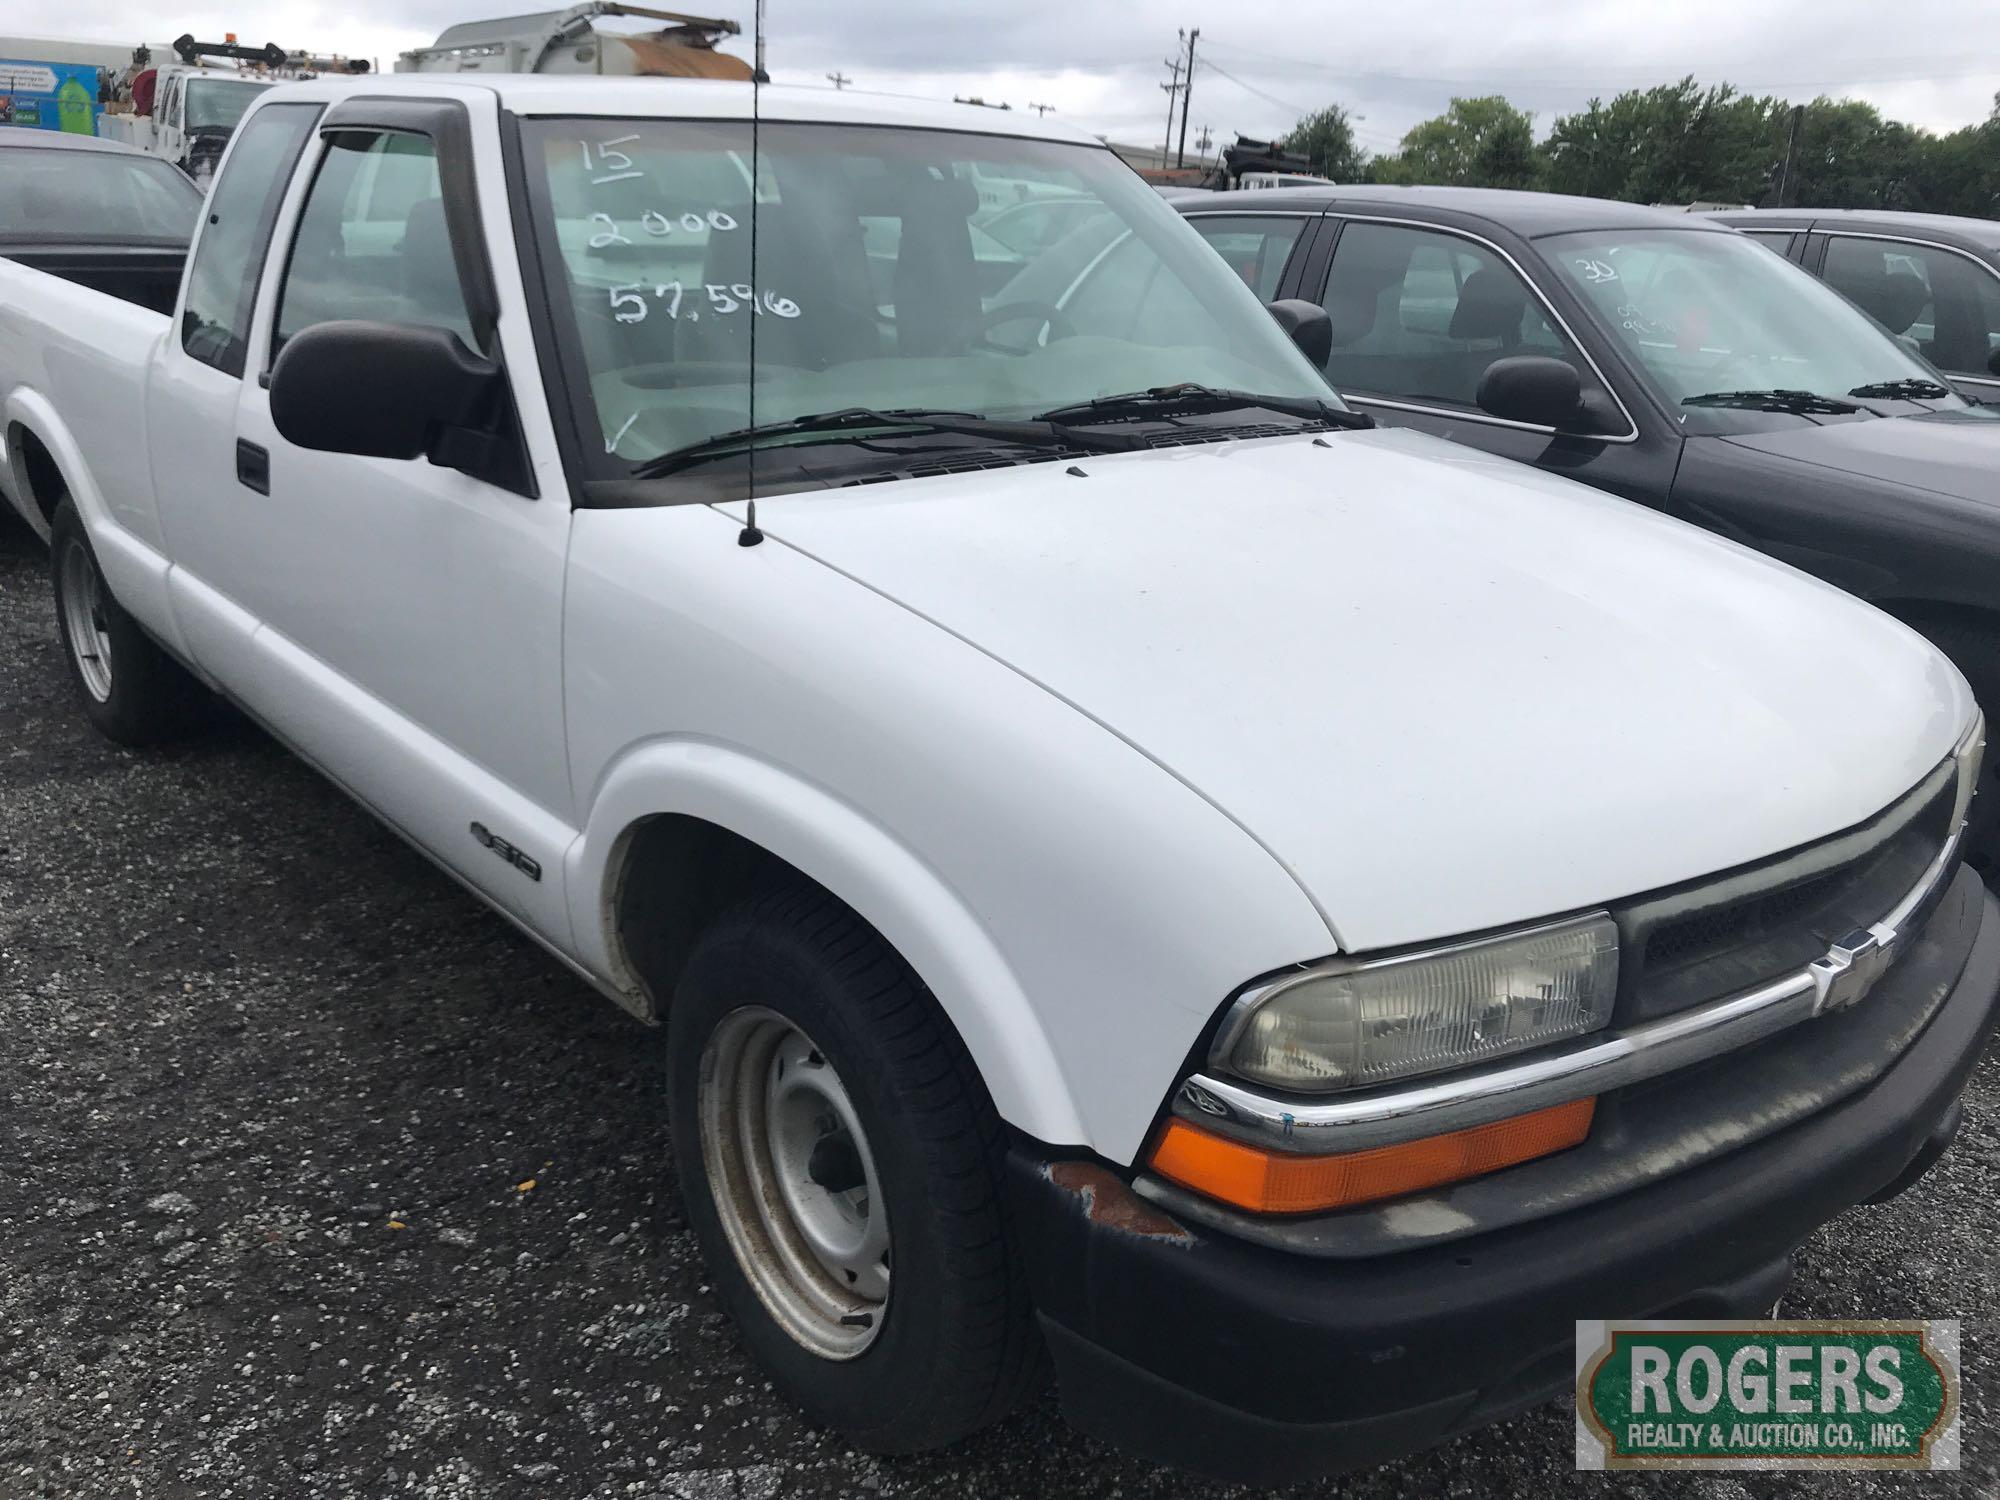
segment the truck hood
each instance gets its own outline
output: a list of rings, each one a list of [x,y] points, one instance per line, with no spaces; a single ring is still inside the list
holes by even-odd
[[[1574,910],[1728,868],[1826,836],[1880,810],[1950,752],[1972,705],[1956,669],[1897,621],[1783,565],[1592,489],[1410,431],[1377,431],[1208,445],[769,498],[759,508],[762,528],[1033,679],[1183,780],[1286,865],[1348,951],[1434,938]]]
[[[1729,436],[1719,440],[1775,456],[1867,477],[1901,489],[1914,488],[1965,499],[2000,503],[2000,409],[1981,407],[1875,420],[1844,421],[1820,426],[1806,425],[1757,434]]]

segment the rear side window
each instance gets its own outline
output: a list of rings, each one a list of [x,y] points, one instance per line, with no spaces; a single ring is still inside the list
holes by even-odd
[[[1190,223],[1259,297],[1267,303],[1276,297],[1283,271],[1308,221],[1304,217],[1204,216],[1191,217]]]
[[[181,335],[183,347],[191,357],[240,379],[246,365],[247,337],[262,262],[279,201],[320,109],[312,104],[278,104],[257,112],[239,133],[207,205],[208,212],[195,249],[184,300]]]
[[[278,305],[273,358],[292,335],[322,321],[353,319],[439,327],[456,333],[468,347],[476,347],[447,227],[435,146],[428,137],[392,132],[345,132],[331,137],[302,211]]]

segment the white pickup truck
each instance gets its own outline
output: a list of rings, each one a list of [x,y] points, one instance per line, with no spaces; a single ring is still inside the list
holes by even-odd
[[[126,744],[184,729],[203,689],[226,695],[618,1004],[665,1026],[678,1179],[722,1296],[778,1385],[854,1442],[889,1451],[945,1443],[1001,1415],[1051,1355],[1071,1420],[1165,1461],[1267,1482],[1395,1456],[1561,1392],[1577,1317],[1760,1315],[1783,1291],[1794,1246],[1847,1206],[1898,1192],[1944,1151],[2000,993],[2000,919],[1957,850],[1984,731],[1963,679],[1907,628],[1786,567],[1568,481],[1352,415],[1301,353],[1329,330],[1295,306],[1268,311],[1177,215],[1100,144],[1047,123],[844,93],[741,85],[490,77],[286,85],[261,96],[227,150],[172,318],[24,267],[0,265],[0,484],[51,547],[60,625],[84,713]],[[977,234],[980,179],[1049,182],[1116,223],[1001,257]]]

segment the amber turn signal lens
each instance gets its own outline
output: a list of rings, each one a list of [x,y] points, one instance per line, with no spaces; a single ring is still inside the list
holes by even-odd
[[[1574,1146],[1588,1136],[1596,1099],[1585,1098],[1493,1123],[1401,1144],[1336,1155],[1278,1154],[1216,1135],[1178,1118],[1170,1119],[1151,1155],[1151,1168],[1171,1181],[1231,1205],[1261,1213],[1292,1214],[1341,1208],[1398,1196],[1473,1177]]]

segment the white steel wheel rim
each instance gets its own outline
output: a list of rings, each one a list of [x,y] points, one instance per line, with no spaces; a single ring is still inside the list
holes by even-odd
[[[72,543],[64,550],[62,565],[62,603],[67,645],[85,688],[96,702],[107,702],[112,688],[112,648],[104,617],[106,600],[99,573],[88,553],[80,544]]]
[[[830,1361],[852,1359],[869,1347],[881,1331],[889,1294],[891,1249],[887,1214],[871,1149],[846,1088],[831,1064],[803,1029],[768,1008],[747,1006],[725,1016],[705,1045],[697,1086],[702,1151],[711,1197],[732,1251],[770,1316],[801,1346]]]

